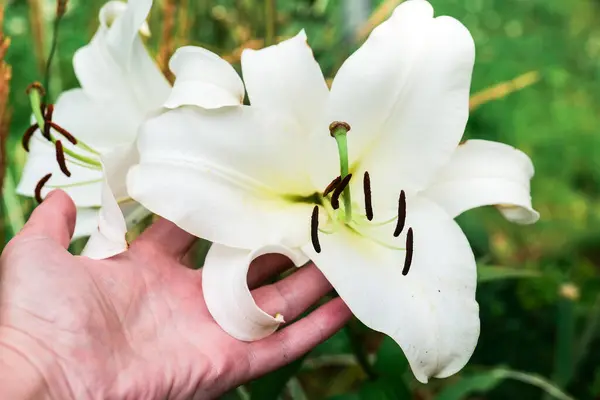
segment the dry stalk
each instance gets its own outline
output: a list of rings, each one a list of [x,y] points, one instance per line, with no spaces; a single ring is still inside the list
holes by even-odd
[[[46,44],[44,38],[44,21],[41,0],[28,0],[29,10],[29,17],[33,40],[34,49],[39,73],[43,74],[46,65],[45,46]]]
[[[164,75],[170,82],[174,82],[174,77],[168,66],[168,62],[172,54],[173,54],[175,45],[174,36],[175,23],[177,11],[177,0],[164,0],[162,9],[163,19],[161,42],[160,42],[157,59],[159,65]]]
[[[179,47],[183,45],[188,42],[189,37],[191,28],[194,24],[195,14],[190,6],[190,0],[180,0],[177,19],[178,21],[178,27],[176,41],[176,47]]]
[[[469,107],[471,111],[472,111],[485,104],[491,101],[503,98],[514,92],[521,90],[536,83],[540,80],[540,75],[538,71],[530,71],[515,78],[508,81],[502,82],[485,89],[476,93],[471,96]]]
[[[382,3],[381,3],[371,15],[368,20],[357,32],[355,38],[356,42],[361,42],[365,40],[374,28],[381,24],[392,12],[396,7],[405,0],[386,0]]]

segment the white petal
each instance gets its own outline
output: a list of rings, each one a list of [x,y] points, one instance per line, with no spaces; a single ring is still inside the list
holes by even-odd
[[[407,226],[400,238],[394,239],[392,235],[393,227],[380,228],[378,234],[386,233],[380,238],[403,248],[408,227],[414,228],[414,252],[412,265],[407,275],[402,275],[406,252],[382,246],[353,232],[343,229],[333,234],[320,234],[322,252],[317,254],[310,245],[302,248],[324,274],[356,316],[367,326],[390,336],[401,346],[417,379],[426,383],[429,377],[446,377],[457,372],[466,364],[473,352],[479,335],[478,306],[475,299],[476,277],[476,267],[474,257],[466,238],[458,226],[440,207],[424,199],[408,198]]]
[[[97,228],[91,235],[81,255],[94,259],[105,259],[120,253],[126,250],[128,246],[125,235],[127,230],[124,218],[119,206],[114,197],[106,180],[104,180],[102,195],[102,201],[103,205],[98,214],[97,223]]]
[[[53,120],[68,131],[78,139],[100,152],[109,151],[119,146],[132,143],[135,139],[138,127],[144,116],[136,111],[135,105],[123,101],[116,96],[111,99],[93,99],[84,91],[80,89],[74,89],[63,93],[58,99],[55,108]],[[68,142],[63,139],[63,144],[69,146]]]
[[[453,217],[475,207],[490,205],[498,205],[499,210],[511,221],[524,224],[535,223],[539,218],[539,213],[532,208],[530,190],[530,181],[534,174],[533,164],[527,155],[513,147],[500,143],[481,140],[469,140],[457,148],[448,164],[442,168],[430,186],[422,194],[440,205]]]
[[[293,38],[261,50],[247,49],[243,51],[241,60],[243,76],[251,105],[293,116],[308,135],[314,124],[321,122],[324,108],[328,97],[328,90],[325,80],[318,64],[315,60],[311,50],[306,41],[306,34],[302,31]]]
[[[243,82],[233,67],[227,62],[214,53],[199,47],[187,46],[178,49],[172,57],[169,64],[171,70],[177,78],[169,97],[165,104],[166,108],[174,108],[184,105],[194,105],[209,109],[239,105],[243,103],[245,92]]]
[[[128,187],[131,197],[153,212],[170,220],[194,235],[229,246],[250,249],[274,242],[294,247],[308,240],[311,210],[311,204],[290,201],[289,196],[314,194],[306,172],[307,153],[302,150],[305,136],[269,113],[249,107],[224,108],[216,111],[208,111],[194,107],[183,107],[165,113],[147,122],[142,128],[138,142],[141,163],[132,169],[128,178]]]
[[[468,116],[469,91],[474,58],[474,46],[472,38],[466,28],[457,21],[448,17],[433,18],[432,6],[424,0],[411,0],[400,5],[390,19],[375,29],[364,45],[345,62],[333,81],[328,121],[346,121],[352,128],[348,136],[349,150],[354,172],[362,177],[364,170],[370,171],[375,208],[393,208],[401,189],[412,193],[424,187],[441,165],[447,162],[463,133]],[[314,145],[324,157],[313,164],[317,171],[327,170],[330,177],[338,170],[335,142],[328,137],[326,127],[314,134]],[[327,184],[321,172],[319,185]]]
[[[153,0],[133,0],[128,2],[125,8],[117,2],[111,1],[104,6],[100,13],[100,27],[90,44],[78,50],[74,58],[74,69],[82,87],[91,97],[106,99],[122,103],[134,103],[141,114],[151,110],[160,107],[168,96],[170,89],[168,83],[144,47],[138,32],[144,24]]]
[[[266,246],[253,251],[231,248],[216,244],[213,244],[208,252],[202,272],[202,283],[204,299],[211,314],[224,331],[239,340],[249,341],[258,340],[268,336],[273,333],[284,320],[284,315],[271,316],[258,307],[251,295],[247,282],[247,275],[250,264],[253,260],[262,255],[272,253],[279,253],[289,257],[296,266],[301,266],[307,261],[306,257],[300,252],[276,245]]]
[[[99,209],[97,208],[85,207],[87,208],[77,208],[77,216],[75,228],[72,240],[75,240],[84,237],[89,236],[97,229],[98,213]]]
[[[95,259],[101,259],[108,258],[127,250],[128,244],[126,239],[127,227],[123,213],[117,200],[127,197],[126,176],[130,166],[137,162],[138,156],[134,145],[120,147],[112,152],[102,156],[105,180],[103,180],[102,195],[102,205],[98,218],[97,229],[91,236],[83,251],[82,255]]]

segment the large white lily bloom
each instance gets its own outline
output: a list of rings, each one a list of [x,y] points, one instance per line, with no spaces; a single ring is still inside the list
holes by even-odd
[[[204,296],[210,311],[222,328],[241,340],[257,340],[274,332],[282,321],[282,316],[269,316],[254,304],[245,279],[250,262],[260,254],[277,252],[287,255],[298,267],[312,259],[358,318],[368,326],[392,337],[402,348],[417,379],[425,383],[429,377],[446,377],[460,370],[470,358],[479,337],[478,305],[475,299],[476,267],[470,244],[453,218],[470,208],[496,204],[507,218],[518,223],[534,223],[539,215],[532,209],[529,186],[534,170],[528,156],[505,144],[476,140],[459,145],[467,120],[470,82],[474,59],[474,42],[465,27],[450,17],[433,18],[433,9],[426,0],[411,0],[398,7],[391,18],[373,31],[366,43],[343,64],[329,91],[303,32],[281,44],[257,51],[248,50],[243,53],[242,70],[251,106],[227,107],[214,112],[186,105],[159,115],[142,125],[138,142],[140,162],[130,170],[127,185],[130,195],[150,210],[170,220],[191,233],[215,242],[207,257],[203,272]],[[336,132],[347,130],[348,164],[352,179],[343,195],[324,193],[326,187],[339,173],[345,157],[328,130],[333,121]]]

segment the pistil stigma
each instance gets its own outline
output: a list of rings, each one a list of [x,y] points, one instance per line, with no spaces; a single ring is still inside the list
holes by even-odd
[[[348,176],[349,172],[349,161],[347,139],[347,133],[352,129],[348,123],[339,121],[335,121],[330,124],[329,128],[331,136],[336,140],[339,155],[340,167],[340,176],[342,180]],[[351,204],[352,204],[350,188],[346,187],[343,193],[346,222],[350,222],[352,219],[352,213]]]

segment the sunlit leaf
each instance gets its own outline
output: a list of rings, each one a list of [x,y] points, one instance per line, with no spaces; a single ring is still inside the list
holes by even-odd
[[[471,111],[472,111],[489,102],[503,98],[513,93],[528,87],[536,83],[540,80],[540,75],[538,71],[530,71],[508,81],[502,82],[480,91],[471,96],[469,105]]]
[[[535,278],[541,276],[540,272],[532,270],[520,268],[513,268],[482,265],[478,265],[478,279],[479,283],[500,280],[524,278]]]

